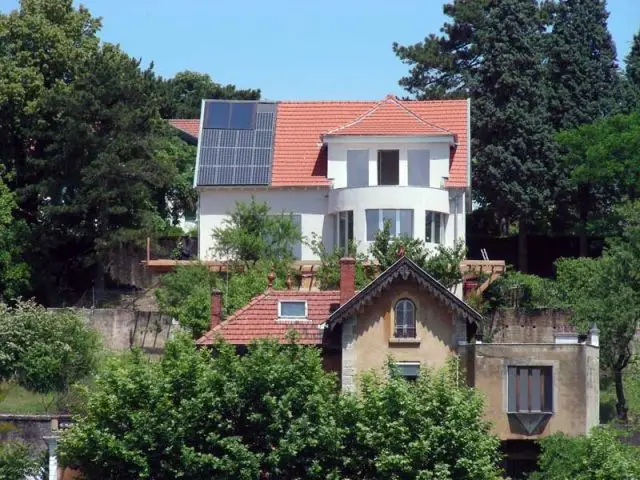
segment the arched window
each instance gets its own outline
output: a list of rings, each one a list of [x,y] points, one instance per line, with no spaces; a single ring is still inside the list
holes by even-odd
[[[416,338],[416,309],[414,303],[408,299],[400,299],[395,306],[395,331],[394,336],[397,338]]]

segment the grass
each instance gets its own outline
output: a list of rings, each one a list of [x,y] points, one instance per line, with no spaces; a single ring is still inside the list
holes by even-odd
[[[57,413],[56,396],[53,394],[40,394],[29,391],[13,383],[7,382],[0,383],[0,413],[17,414],[48,414]]]

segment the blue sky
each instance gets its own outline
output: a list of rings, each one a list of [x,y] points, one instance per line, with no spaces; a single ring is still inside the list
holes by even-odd
[[[438,0],[235,0],[82,0],[94,15],[103,17],[102,40],[120,44],[130,55],[140,58],[146,63],[153,60],[158,73],[166,77],[186,69],[209,73],[217,82],[262,89],[263,98],[276,100],[379,99],[388,93],[403,94],[397,82],[408,70],[394,55],[391,46],[393,40],[405,45],[421,40],[429,33],[438,32],[445,18],[442,14],[442,2]],[[640,28],[640,0],[609,0],[610,25],[621,60],[628,51],[633,34]],[[19,0],[0,0],[0,10],[7,11],[17,7]]]

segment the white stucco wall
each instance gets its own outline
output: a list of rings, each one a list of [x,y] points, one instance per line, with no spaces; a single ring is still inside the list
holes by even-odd
[[[328,244],[332,243],[333,226],[325,226],[327,207],[327,188],[315,189],[289,189],[219,188],[215,189],[202,187],[199,190],[199,259],[204,260],[213,259],[211,250],[213,246],[212,233],[214,228],[221,226],[228,213],[233,211],[237,201],[250,202],[252,194],[259,201],[268,203],[273,213],[287,212],[301,215],[301,226],[302,234],[308,236],[313,232],[323,235],[323,241]],[[304,243],[302,249],[302,260],[318,260]]]

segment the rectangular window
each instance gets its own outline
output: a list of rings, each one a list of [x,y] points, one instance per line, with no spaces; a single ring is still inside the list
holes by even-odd
[[[348,254],[347,250],[349,245],[353,242],[353,211],[345,211],[343,212],[339,212],[336,216],[335,234],[334,245],[335,247],[340,249],[344,254]]]
[[[378,153],[377,167],[378,173],[378,185],[399,185],[399,150],[379,150]]]
[[[508,410],[510,413],[525,412],[553,412],[553,390],[552,367],[544,366],[525,367],[513,366],[509,366],[507,374],[508,392]]]
[[[303,300],[299,301],[279,301],[278,306],[278,318],[307,318],[307,303]]]
[[[353,188],[369,186],[369,150],[347,150],[347,188]]]
[[[408,156],[408,185],[413,186],[428,187],[430,184],[430,177],[429,173],[430,165],[430,150],[408,150],[407,154]]]
[[[420,366],[420,362],[400,362],[396,363],[397,370],[398,368],[398,373],[406,379],[412,381],[416,381],[419,375]]]
[[[409,209],[385,209],[365,210],[366,220],[366,235],[367,241],[374,241],[377,233],[383,229],[385,221],[390,222],[390,233],[392,237],[404,235],[413,238],[413,210]]]
[[[425,241],[427,242],[439,244],[443,243],[445,235],[446,214],[435,212],[425,211]]]

